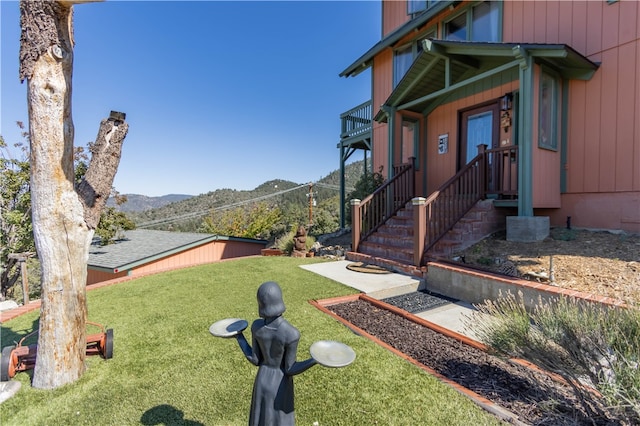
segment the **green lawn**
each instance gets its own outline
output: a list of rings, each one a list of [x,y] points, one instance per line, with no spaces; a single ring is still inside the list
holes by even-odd
[[[88,357],[88,370],[78,382],[53,391],[32,390],[29,373],[20,373],[15,377],[23,384],[18,394],[0,405],[0,422],[3,426],[16,425],[234,425],[247,425],[253,379],[257,369],[244,359],[235,339],[214,338],[207,330],[217,320],[230,317],[244,318],[250,322],[257,317],[256,290],[263,281],[274,280],[281,285],[287,310],[283,316],[301,331],[298,360],[309,358],[308,348],[314,341],[329,339],[344,342],[355,350],[357,357],[352,365],[336,369],[317,366],[295,377],[297,425],[304,425],[428,425],[491,425],[500,423],[469,400],[420,369],[367,339],[356,335],[340,323],[310,305],[307,301],[355,293],[355,290],[302,269],[299,265],[322,260],[284,257],[257,257],[195,267],[134,280],[88,292],[89,320],[114,328],[114,357],[106,361],[97,356]],[[2,324],[1,346],[7,346],[37,327],[38,311]]]

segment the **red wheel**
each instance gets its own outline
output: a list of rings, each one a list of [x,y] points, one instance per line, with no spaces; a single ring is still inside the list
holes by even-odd
[[[104,358],[107,359],[111,359],[113,356],[113,329],[107,329],[105,335],[105,343],[103,353]]]
[[[16,346],[8,346],[2,349],[0,363],[0,381],[8,381],[15,376],[15,365],[12,364],[12,353]]]

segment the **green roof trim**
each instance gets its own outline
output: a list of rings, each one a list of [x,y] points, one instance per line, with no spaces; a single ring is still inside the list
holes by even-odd
[[[372,65],[373,58],[379,53],[385,49],[392,46],[412,31],[417,30],[424,25],[429,22],[432,18],[443,10],[456,2],[452,1],[441,1],[432,7],[424,11],[389,34],[377,43],[348,67],[338,75],[341,77],[346,77],[355,76],[368,68]]]
[[[524,53],[538,63],[548,66],[566,79],[589,80],[600,66],[565,44],[497,43],[425,39],[423,43],[423,49],[403,78],[383,104],[400,110],[408,110],[418,113],[424,113],[432,109],[442,98],[482,80],[516,69],[522,65],[522,57]],[[380,109],[373,120],[383,122],[387,119],[384,109]]]

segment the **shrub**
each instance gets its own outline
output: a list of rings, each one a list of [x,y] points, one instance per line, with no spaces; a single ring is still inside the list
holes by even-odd
[[[289,232],[288,232],[276,240],[274,246],[289,255],[293,252],[294,244],[293,238],[295,236],[298,225],[293,225]],[[305,243],[307,250],[310,250],[313,245],[314,245],[316,240],[313,236],[307,234]]]
[[[501,355],[523,358],[549,371],[559,374],[570,384],[587,411],[594,417],[607,418],[630,424],[638,424],[640,420],[640,370],[638,366],[640,350],[640,311],[637,306],[626,308],[614,307],[563,297],[554,302],[539,302],[532,311],[526,311],[521,292],[516,298],[512,293],[495,301],[488,301],[477,306],[479,313],[486,314],[468,323],[474,329],[479,339]]]

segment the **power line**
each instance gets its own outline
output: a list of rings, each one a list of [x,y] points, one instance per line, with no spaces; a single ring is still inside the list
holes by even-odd
[[[333,190],[340,190],[340,186],[336,185],[317,182],[313,183],[307,184],[303,184],[295,187],[258,197],[242,201],[237,202],[223,206],[188,213],[176,216],[154,220],[137,225],[137,228],[148,228],[154,226],[165,225],[190,219],[195,219],[217,211],[222,211],[265,200],[271,198],[302,188],[307,188],[308,185],[314,185]],[[353,191],[356,188],[344,188],[347,190]]]
[[[139,228],[147,228],[152,226],[163,225],[204,216],[213,211],[222,211],[248,204],[264,200],[284,194],[301,188],[306,188],[308,184],[303,184],[295,187],[258,197],[222,206],[185,214],[168,218],[159,219],[143,223],[136,226]]]

